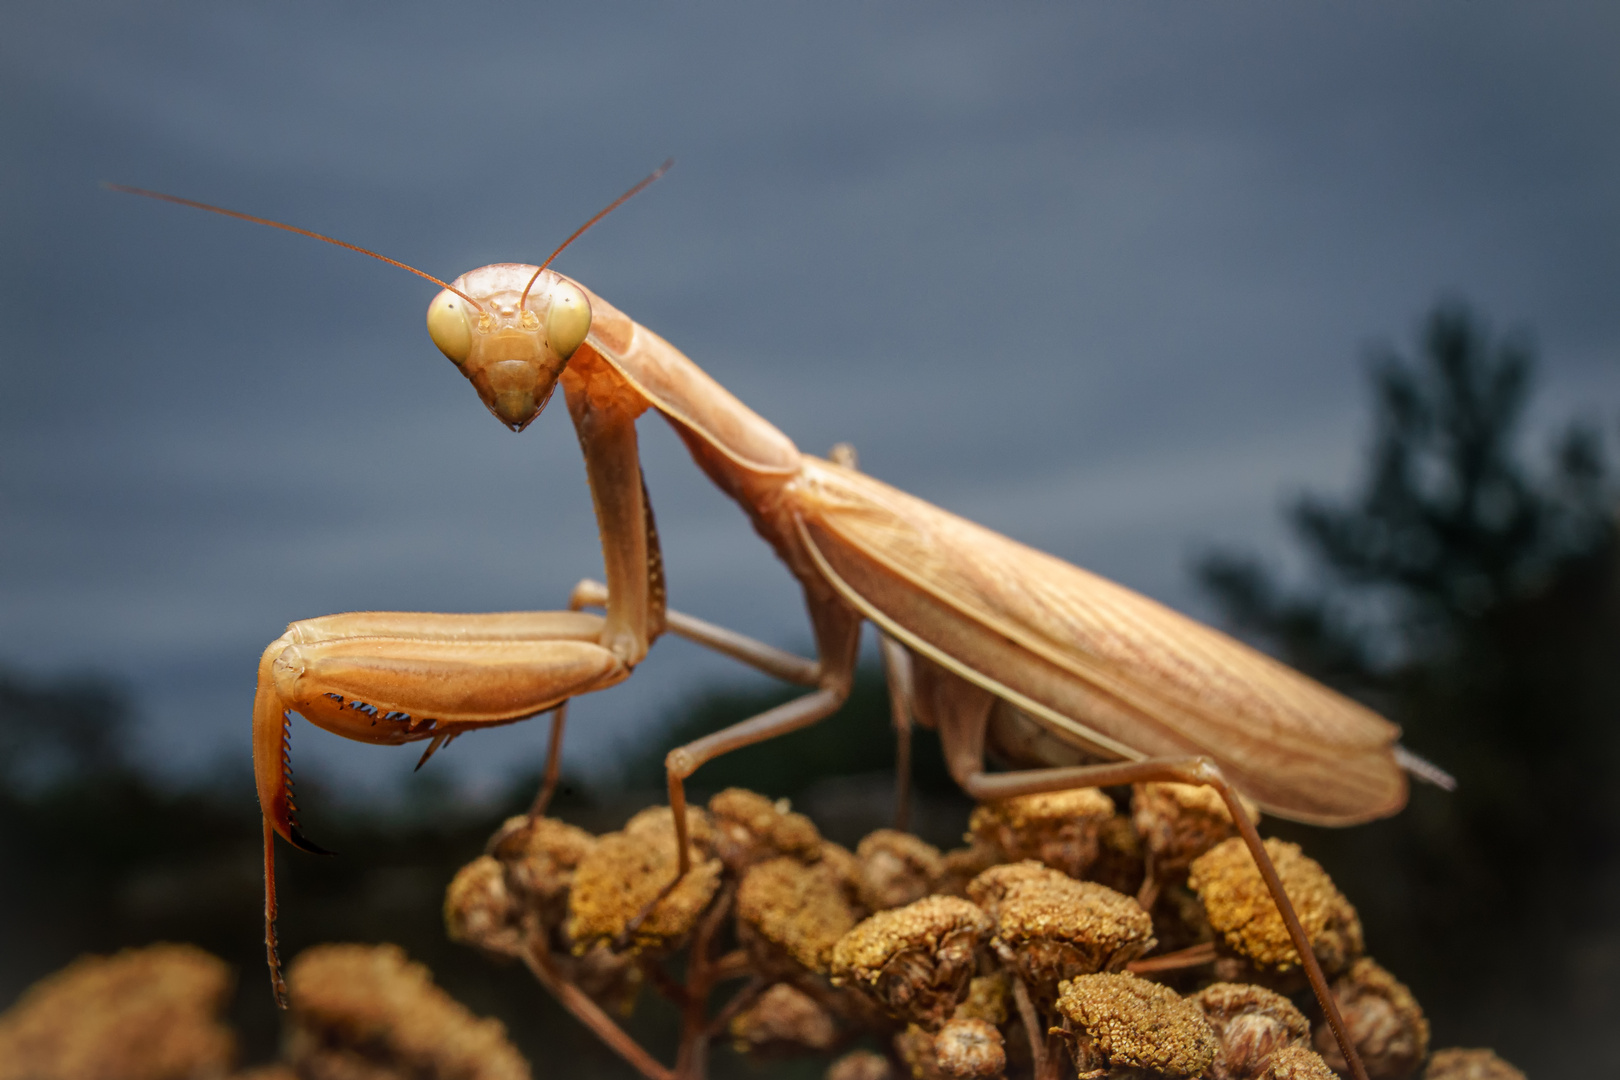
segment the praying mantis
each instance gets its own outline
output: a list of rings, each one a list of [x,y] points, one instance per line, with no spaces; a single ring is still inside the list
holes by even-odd
[[[626,680],[659,635],[671,631],[808,690],[801,697],[668,752],[666,770],[682,876],[690,867],[684,782],[705,763],[727,752],[811,725],[836,711],[850,693],[863,623],[881,631],[899,710],[938,731],[951,776],[974,799],[987,800],[1080,787],[1170,781],[1207,785],[1221,793],[1283,916],[1310,981],[1356,1077],[1366,1078],[1315,956],[1239,795],[1283,819],[1345,826],[1395,814],[1407,800],[1406,771],[1431,777],[1434,770],[1397,745],[1398,729],[1378,714],[1231,638],[1117,584],[983,528],[835,461],[807,455],[668,342],[546,264],[491,264],[446,282],[364,249],[290,226],[160,193],[120,188],[337,243],[402,267],[441,286],[426,313],[429,335],[503,425],[521,433],[560,386],[583,453],[602,546],[606,583],[581,582],[564,611],[485,614],[349,613],[295,622],[261,656],[253,720],[255,776],[264,819],[267,949],[278,999],[282,996],[275,937],[274,836],[318,852],[298,829],[289,770],[291,712],[344,737],[383,745],[428,740],[427,755],[464,732],[553,712],[552,745],[537,812],[555,783],[566,702]],[[650,411],[667,420],[706,476],[737,503],[802,588],[817,655],[800,657],[668,608],[657,533],[641,472],[635,422]],[[659,170],[577,231],[562,247],[659,175]],[[986,769],[987,750],[1018,768]]]

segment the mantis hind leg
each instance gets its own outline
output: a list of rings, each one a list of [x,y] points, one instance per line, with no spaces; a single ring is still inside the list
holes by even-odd
[[[1218,765],[1208,757],[1193,756],[989,773],[984,768],[985,734],[996,696],[923,658],[916,657],[917,704],[920,713],[936,722],[952,776],[974,800],[985,801],[1084,787],[1099,787],[1152,782],[1174,782],[1210,786],[1221,796],[1277,907],[1312,988],[1356,1080],[1367,1080],[1367,1073],[1346,1030],[1340,1011],[1298,916],[1254,824]]]

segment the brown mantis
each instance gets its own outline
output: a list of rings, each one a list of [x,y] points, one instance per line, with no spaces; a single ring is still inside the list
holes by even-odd
[[[314,851],[297,829],[287,759],[290,712],[346,737],[379,744],[431,740],[427,754],[463,732],[556,710],[543,804],[555,780],[565,702],[625,680],[661,632],[677,633],[809,690],[800,698],[668,752],[666,768],[683,875],[688,868],[684,783],[701,765],[726,752],[810,725],[834,712],[850,692],[862,623],[873,622],[886,637],[901,708],[939,732],[952,775],[970,796],[983,800],[1071,788],[1169,780],[1209,785],[1222,794],[1282,913],[1316,994],[1355,1073],[1365,1076],[1310,946],[1238,795],[1285,819],[1344,826],[1393,814],[1406,800],[1405,768],[1423,768],[1396,745],[1398,729],[1373,712],[1225,635],[1098,576],[973,524],[838,463],[807,455],[663,339],[547,265],[494,264],[441,284],[426,316],[430,335],[503,424],[519,432],[537,417],[559,383],[579,437],[601,536],[606,583],[582,582],[566,611],[489,614],[353,613],[296,622],[262,654],[253,725],[255,770],[265,829],[267,947],[275,970],[273,834]],[[667,609],[660,551],[639,464],[635,421],[650,409],[670,423],[706,475],[737,504],[803,587],[817,658],[805,659]],[[994,773],[984,767],[987,749],[1022,768]],[[162,195],[158,197],[238,217],[248,216]]]

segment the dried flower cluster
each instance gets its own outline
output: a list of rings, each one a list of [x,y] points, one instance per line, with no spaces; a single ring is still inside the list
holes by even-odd
[[[509,1042],[499,1021],[476,1018],[435,986],[425,967],[409,962],[397,946],[327,945],[302,952],[289,969],[291,1007],[285,1031],[282,1062],[232,1074],[237,1040],[220,1017],[234,983],[226,963],[190,945],[157,945],[104,957],[84,957],[35,985],[0,1019],[0,1076],[8,1080],[287,1080],[530,1080],[528,1065]]]
[[[408,961],[402,949],[392,945],[335,944],[311,948],[298,956],[287,973],[291,1012],[284,1042],[286,1057],[300,1080],[391,1080],[396,1077],[441,1080],[530,1080],[528,1065],[507,1040],[500,1021],[478,1018],[437,987],[426,967]]]
[[[688,815],[692,870],[677,882],[673,820],[667,807],[642,812],[618,832],[595,837],[551,819],[513,818],[449,887],[445,915],[452,938],[522,961],[559,1000],[650,1080],[699,1080],[710,1043],[723,1039],[746,1055],[825,1054],[860,1043],[831,1065],[827,1080],[987,1080],[992,1077],[1247,1080],[1328,1080],[1345,1064],[1301,977],[1300,958],[1223,803],[1205,789],[1173,784],[1138,785],[1124,813],[1107,793],[1093,789],[1011,799],[977,808],[963,847],[944,853],[908,833],[878,829],[851,851],[820,837],[810,820],[760,795],[732,788]],[[1269,840],[1267,845],[1373,1080],[1435,1080],[1505,1080],[1518,1074],[1487,1051],[1442,1051],[1430,1057],[1428,1023],[1407,989],[1366,955],[1357,913],[1320,867],[1293,845]],[[648,987],[671,1000],[682,1016],[680,1046],[671,1067],[631,1040],[609,1014],[627,1014]],[[734,985],[718,1009],[708,1007],[721,984]]]
[[[32,986],[0,1020],[0,1078],[7,1080],[193,1080],[224,1076],[234,1063],[235,1038],[220,1018],[234,983],[226,963],[193,946],[166,944],[124,951],[109,957],[85,956]]]

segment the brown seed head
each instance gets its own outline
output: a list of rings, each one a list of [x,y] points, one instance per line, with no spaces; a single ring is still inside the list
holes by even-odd
[[[853,852],[835,842],[823,840],[820,846],[820,863],[831,872],[840,883],[852,903],[859,904],[860,861]]]
[[[838,1042],[838,1030],[834,1017],[811,997],[786,983],[778,983],[768,988],[750,1007],[731,1020],[729,1027],[734,1049],[739,1053],[761,1055],[828,1051]]]
[[[1008,859],[1034,859],[1076,877],[1083,876],[1098,858],[1100,829],[1115,813],[1114,802],[1098,788],[1083,788],[1011,798],[982,804],[975,809],[968,825],[971,833],[1000,848]]]
[[[1156,873],[1162,877],[1176,877],[1183,873],[1193,860],[1224,840],[1237,835],[1236,827],[1224,801],[1216,790],[1207,786],[1164,782],[1134,785],[1132,801],[1132,822],[1148,850],[1153,854]],[[1241,800],[1252,821],[1259,821],[1259,809],[1247,800]]]
[[[644,809],[631,817],[622,830],[626,834],[641,837],[663,834],[668,836],[673,850],[674,816],[670,806],[653,806]],[[687,806],[688,840],[706,856],[712,855],[716,837],[712,819],[702,807]]]
[[[399,946],[329,945],[308,949],[295,960],[288,973],[291,1010],[286,1055],[300,1076],[375,1076],[380,1071],[427,1080],[529,1080],[529,1066],[506,1038],[502,1024],[494,1019],[479,1019],[435,986],[425,966],[408,962]]]
[[[954,1018],[945,1023],[934,1038],[934,1050],[937,1067],[944,1075],[955,1078],[979,1078],[999,1076],[1006,1068],[1006,1054],[1001,1034],[995,1026],[981,1019]]]
[[[734,874],[753,864],[782,854],[813,862],[819,855],[821,840],[818,830],[805,815],[789,811],[786,800],[774,802],[756,793],[739,788],[730,788],[714,796],[707,805],[713,820],[716,853]]]
[[[981,873],[1003,861],[1004,857],[1000,848],[970,833],[967,837],[968,846],[943,852],[941,875],[932,883],[932,893],[941,895],[966,896],[967,885]]]
[[[500,954],[514,955],[521,945],[520,911],[507,889],[506,876],[500,861],[490,855],[479,857],[459,870],[446,890],[443,911],[448,936],[451,940],[472,945]]]
[[[1301,964],[1280,914],[1250,854],[1239,837],[1222,842],[1191,864],[1188,884],[1198,894],[1220,943],[1262,971],[1290,972]],[[1297,845],[1270,838],[1264,843],[1320,964],[1329,975],[1344,969],[1363,949],[1362,928],[1355,911],[1318,863],[1304,855]]]
[[[1371,1080],[1401,1080],[1413,1074],[1428,1054],[1429,1025],[1410,990],[1369,957],[1356,960],[1332,988],[1350,1037],[1361,1056]],[[1331,1030],[1324,1021],[1315,1034],[1315,1046],[1329,1066],[1340,1072],[1348,1071]]]
[[[1271,1058],[1265,1072],[1261,1074],[1260,1080],[1340,1080],[1339,1074],[1333,1071],[1318,1054],[1306,1047],[1294,1046],[1280,1049]]]
[[[933,882],[943,874],[944,863],[938,849],[910,834],[890,829],[881,829],[868,834],[857,847],[856,856],[860,865],[858,884],[860,900],[869,910],[878,911],[902,906],[928,895]]]
[[[834,944],[860,920],[833,868],[821,862],[809,866],[791,857],[777,857],[749,868],[738,887],[737,906],[739,929],[756,961],[767,970],[779,971],[783,956],[805,969],[824,974],[829,970]]]
[[[227,1073],[235,1055],[235,1038],[219,1018],[230,997],[233,981],[226,963],[191,945],[161,944],[119,952],[111,957],[85,956],[31,986],[0,1018],[0,1076],[8,1080],[101,1080],[184,1080]]]
[[[1101,971],[1116,971],[1154,947],[1151,919],[1135,900],[1096,883],[1076,881],[1054,872],[1054,879],[1028,880],[1012,888],[999,903],[994,946],[998,954],[1021,974],[1039,1003],[1048,1004],[1056,997],[1059,981]]]
[[[914,1080],[946,1080],[938,1065],[935,1049],[935,1034],[911,1023],[902,1031],[895,1034],[892,1043],[896,1055],[905,1067],[906,1073]]]
[[[1128,814],[1116,813],[1100,825],[1098,857],[1085,874],[1086,880],[1093,880],[1128,895],[1135,895],[1141,887],[1145,874],[1145,847]]]
[[[998,1026],[1008,1020],[1010,987],[1006,973],[999,972],[992,975],[975,977],[970,980],[967,996],[956,1006],[952,1019],[979,1019]]]
[[[666,807],[662,821],[643,813],[639,830],[604,835],[576,868],[570,893],[567,931],[578,954],[599,942],[613,942],[624,934],[631,921],[640,915],[678,875],[678,859],[670,816]],[[719,889],[724,864],[717,859],[706,860],[694,844],[692,869],[669,894],[660,899],[631,935],[629,946],[633,951],[662,951],[675,946],[690,932]]]
[[[1487,1049],[1450,1048],[1434,1051],[1422,1080],[1526,1080],[1525,1074]]]
[[[1220,1045],[1202,1013],[1168,988],[1127,973],[1104,973],[1080,976],[1063,984],[1055,1007],[1063,1022],[1060,1034],[1068,1044],[1081,1080],[1109,1075],[1109,1070],[1124,1068],[1144,1069],[1168,1078],[1201,1077],[1213,1064]]]
[[[935,896],[871,916],[842,937],[833,950],[831,970],[834,984],[861,988],[894,1016],[917,1023],[930,1031],[938,1029],[965,994],[976,967],[977,953],[992,929],[991,919],[973,904],[959,898]]]
[[[505,870],[508,892],[521,904],[538,913],[546,927],[559,926],[567,912],[567,895],[572,883],[574,870],[596,844],[596,838],[584,830],[552,818],[531,818],[527,815],[518,815],[507,820],[490,841],[487,852],[500,860]]]
[[[1054,870],[1035,860],[1026,860],[993,866],[970,881],[966,888],[966,897],[995,918],[999,917],[1000,906],[1009,894],[1018,889],[1032,885],[1041,887],[1073,880],[1061,872]]]
[[[1285,997],[1268,989],[1250,984],[1216,983],[1187,998],[1206,1016],[1222,1046],[1211,1073],[1211,1080],[1254,1080],[1263,1074],[1273,1055],[1281,1048],[1291,1046],[1309,1047],[1310,1024],[1302,1013]]]
[[[893,1072],[886,1057],[881,1054],[866,1050],[857,1050],[843,1056],[836,1060],[827,1070],[823,1080],[894,1080]]]

